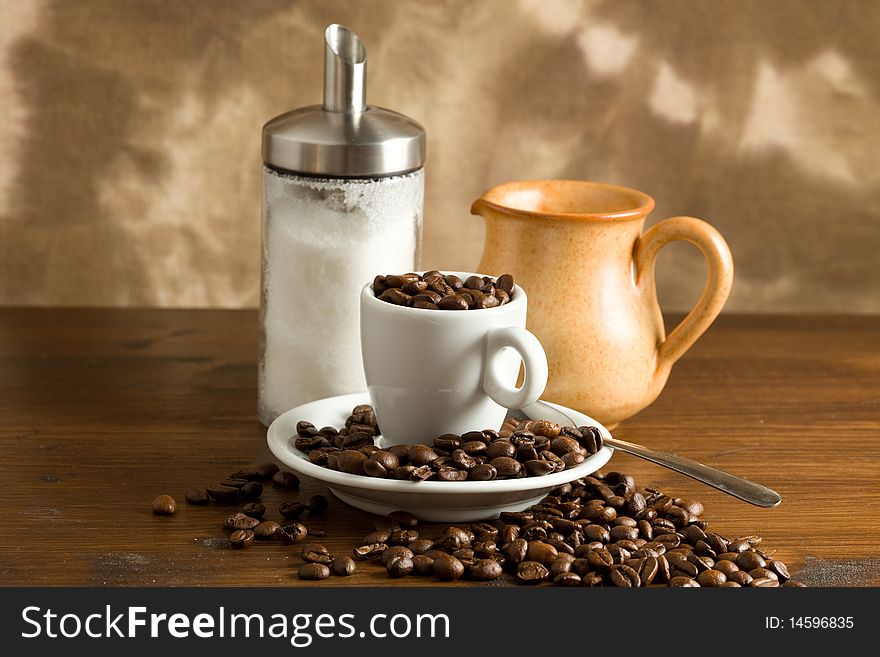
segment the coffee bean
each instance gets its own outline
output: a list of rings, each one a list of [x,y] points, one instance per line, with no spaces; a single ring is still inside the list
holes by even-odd
[[[746,586],[750,584],[753,578],[745,571],[739,570],[727,574],[728,581],[732,581],[741,585],[742,586]]]
[[[379,559],[383,552],[389,548],[385,543],[374,543],[359,546],[353,549],[353,558],[360,560],[370,560]]]
[[[279,507],[279,512],[286,520],[296,520],[306,512],[309,508],[307,504],[300,502],[284,502]]]
[[[516,572],[517,579],[525,583],[534,584],[549,578],[549,570],[542,564],[535,561],[523,561],[517,565]]]
[[[468,479],[468,472],[465,470],[461,470],[451,467],[442,467],[437,472],[437,478],[443,481],[464,481]]]
[[[504,274],[499,276],[496,283],[497,287],[505,292],[509,295],[513,293],[514,281],[513,276],[509,274]]]
[[[252,529],[261,523],[258,519],[250,517],[243,513],[239,512],[231,515],[226,518],[223,524],[224,528],[234,530]]]
[[[401,556],[396,556],[389,561],[386,565],[386,569],[389,575],[393,578],[402,578],[411,573],[414,569],[414,565],[411,557]]]
[[[692,587],[698,587],[701,585],[694,579],[689,577],[683,576],[674,576],[669,582],[669,587],[673,588]]]
[[[412,557],[412,560],[414,568],[414,572],[418,575],[427,575],[432,573],[433,567],[434,559],[424,554],[417,554]]]
[[[399,557],[405,557],[408,559],[412,559],[414,555],[410,549],[401,545],[396,545],[382,551],[380,558],[383,564],[387,566],[390,561]]]
[[[347,474],[360,475],[365,475],[364,464],[366,457],[361,451],[348,449],[340,452],[337,456],[336,465],[336,469]]]
[[[356,566],[355,562],[351,557],[344,555],[335,557],[330,565],[330,570],[334,576],[351,576],[356,570]]]
[[[274,474],[272,478],[273,483],[279,487],[291,489],[299,489],[300,481],[296,474],[292,472],[280,470]]]
[[[434,471],[430,465],[423,465],[418,467],[408,466],[403,466],[413,468],[410,473],[409,477],[411,481],[424,481],[434,476]]]
[[[285,525],[276,531],[276,534],[281,541],[286,544],[294,544],[304,541],[308,534],[308,530],[305,526],[299,523],[292,523],[294,524]]]
[[[767,568],[756,568],[749,571],[748,570],[748,574],[754,579],[768,578],[774,580],[779,581],[779,578],[777,574],[771,570]]]
[[[532,541],[528,543],[525,560],[538,562],[547,565],[551,564],[558,558],[558,550],[553,546],[541,541]]]
[[[732,561],[726,560],[718,560],[715,564],[714,569],[723,572],[727,576],[734,572],[738,571],[739,567]]]
[[[775,573],[780,581],[784,581],[790,579],[790,574],[788,568],[783,562],[771,558],[767,563],[766,567]]]
[[[175,515],[177,508],[177,504],[173,497],[163,494],[154,498],[152,502],[152,510],[154,514],[166,516]]]
[[[614,558],[609,550],[602,548],[586,552],[586,560],[590,565],[592,570],[604,571],[609,569],[614,562]]]
[[[509,457],[496,457],[498,458],[491,459],[489,463],[496,469],[498,478],[516,477],[520,472],[523,466],[516,460]]]
[[[263,492],[263,486],[257,482],[249,482],[241,487],[240,491],[243,498],[252,500],[260,498]]]
[[[495,467],[488,463],[485,463],[474,466],[469,473],[469,479],[473,481],[489,481],[495,479],[497,476],[497,471]]]
[[[452,581],[461,577],[464,573],[464,565],[456,558],[450,555],[441,555],[434,559],[432,567],[432,571],[435,576],[444,581]]]
[[[206,491],[208,496],[217,503],[226,504],[233,504],[238,502],[240,497],[240,492],[238,489],[230,488],[208,488]]]
[[[253,531],[249,529],[235,530],[230,536],[229,540],[231,547],[235,549],[244,548],[252,543],[255,535]]]
[[[750,587],[777,587],[780,585],[778,580],[766,577],[759,578],[753,578],[749,584]]]
[[[752,550],[748,550],[740,553],[735,562],[740,569],[748,572],[756,568],[763,568],[767,565],[765,559],[758,553]]]
[[[328,578],[330,575],[330,569],[327,565],[320,563],[306,563],[301,565],[298,571],[298,575],[300,579],[309,580],[322,580]]]
[[[724,572],[713,569],[702,571],[697,577],[697,581],[701,586],[708,587],[719,587],[727,581],[727,577]]]
[[[262,504],[258,502],[250,502],[252,503],[245,504],[242,510],[243,513],[253,518],[259,519],[262,518],[266,511],[266,507]]]
[[[270,520],[261,522],[253,528],[255,538],[262,540],[267,540],[276,538],[276,533],[281,529],[279,523]]]
[[[503,575],[503,567],[499,562],[493,559],[477,559],[467,569],[469,578],[476,581],[489,581],[497,579]]]
[[[391,533],[387,542],[391,546],[405,546],[418,539],[418,531],[414,530],[408,530],[400,529],[402,530],[397,530]]]
[[[530,476],[542,476],[547,475],[556,471],[556,468],[554,464],[543,460],[530,460],[525,463],[526,470]]]
[[[194,489],[187,491],[185,498],[186,502],[191,505],[207,505],[209,502],[209,498],[207,492],[203,489]]]

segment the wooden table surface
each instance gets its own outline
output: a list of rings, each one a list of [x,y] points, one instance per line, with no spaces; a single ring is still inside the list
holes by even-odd
[[[97,310],[90,309],[1,309],[0,314],[0,475],[5,523],[0,549],[0,585],[316,585],[297,580],[298,550],[272,542],[237,551],[227,550],[222,521],[229,507],[189,507],[182,501],[186,489],[215,483],[241,467],[270,460],[264,429],[256,419],[257,314],[253,311]],[[796,577],[812,585],[880,585],[880,317],[818,316],[723,316],[675,367],[664,392],[650,408],[618,427],[616,437],[673,451],[765,483],[780,492],[784,502],[771,511],[753,507],[670,471],[618,453],[606,468],[633,473],[638,483],[703,502],[711,528],[728,537],[759,533],[765,547],[789,565]],[[348,550],[371,528],[373,517],[332,499],[326,519],[310,521],[312,528],[328,532],[323,541],[331,550]],[[267,488],[263,500],[274,518],[280,502],[327,492],[323,485],[306,479],[299,494]],[[394,584],[378,566],[366,565],[351,579],[333,578],[327,584],[368,586]],[[151,499],[162,492],[176,496],[181,506],[175,517],[155,517],[150,508]],[[435,579],[409,577],[407,585],[439,585]]]

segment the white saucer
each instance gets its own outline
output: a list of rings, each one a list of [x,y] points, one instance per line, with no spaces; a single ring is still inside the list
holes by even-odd
[[[523,510],[537,503],[551,490],[560,485],[591,474],[607,463],[614,450],[607,445],[577,466],[550,475],[478,482],[474,481],[454,482],[432,481],[415,482],[346,474],[310,463],[306,454],[294,447],[296,422],[305,420],[320,428],[325,426],[342,427],[355,406],[370,403],[368,394],[364,392],[321,399],[292,409],[279,416],[270,426],[267,433],[268,445],[275,457],[297,473],[325,482],[336,497],[352,506],[374,514],[384,515],[399,510],[411,512],[422,520],[444,522],[464,522],[495,518],[502,512]],[[596,425],[604,437],[612,437],[606,428],[586,415],[552,403],[579,425]],[[376,444],[383,444],[380,435]]]

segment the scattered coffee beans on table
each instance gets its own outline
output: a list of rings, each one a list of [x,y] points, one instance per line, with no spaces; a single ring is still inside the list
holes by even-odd
[[[430,539],[419,533],[411,515],[398,512],[375,522],[374,528],[352,552],[354,560],[379,560],[392,578],[402,578],[411,575],[432,575],[443,581],[459,580],[490,581],[506,576],[514,582],[531,585],[640,587],[651,586],[688,587],[742,587],[805,586],[791,579],[786,565],[761,549],[761,537],[747,536],[730,540],[709,530],[709,523],[700,518],[704,507],[698,502],[674,498],[652,488],[637,488],[633,476],[617,472],[599,473],[556,488],[539,504],[521,513],[502,513],[497,520],[461,526],[447,526]],[[404,530],[400,519],[406,519],[408,543],[395,542],[394,535]]]
[[[337,430],[329,426],[319,430],[305,419],[296,424],[297,438],[293,441],[296,448],[306,453],[311,463],[354,475],[415,481],[482,481],[546,475],[576,466],[603,447],[603,438],[597,426],[565,427],[545,420],[531,421],[506,420],[500,430],[471,431],[461,435],[447,434],[436,438],[431,445],[396,445],[382,450],[374,444],[374,438],[379,432],[375,415],[370,406],[361,405],[354,408],[344,427]]]
[[[154,514],[166,516],[173,515],[177,509],[177,504],[173,497],[163,494],[163,495],[156,496],[152,502],[152,510]]]
[[[444,310],[466,310],[490,308],[506,304],[511,300],[514,288],[514,280],[510,274],[504,274],[494,280],[490,277],[473,275],[464,280],[453,274],[446,274],[433,270],[421,275],[414,273],[376,276],[372,284],[372,288],[377,298],[391,304],[421,309]]]

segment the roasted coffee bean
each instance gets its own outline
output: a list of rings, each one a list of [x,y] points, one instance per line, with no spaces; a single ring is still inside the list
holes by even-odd
[[[515,538],[507,546],[505,550],[505,555],[508,561],[513,564],[517,564],[525,560],[529,545],[528,541],[521,538]]]
[[[333,558],[326,546],[318,543],[308,543],[303,546],[301,553],[302,558],[307,562],[324,564],[327,565],[332,564]]]
[[[498,457],[490,460],[489,464],[495,468],[497,472],[497,477],[502,478],[515,477],[520,473],[522,466],[518,461],[513,458],[507,457]]]
[[[710,569],[714,566],[714,560],[708,557],[700,556],[694,553],[690,553],[687,557],[687,560],[696,566],[699,573],[700,572]]]
[[[641,581],[638,572],[631,567],[624,564],[620,564],[612,569],[610,575],[610,580],[613,585],[617,587],[637,587],[641,586]]]
[[[363,463],[363,467],[364,471],[367,476],[382,478],[388,476],[388,470],[378,461],[369,457]]]
[[[741,553],[735,562],[740,569],[748,572],[757,568],[763,568],[767,565],[765,559],[758,553],[752,550],[748,550]]]
[[[786,565],[781,561],[773,559],[767,560],[766,568],[767,568],[775,573],[780,581],[784,581],[790,579],[790,574]]]
[[[240,491],[243,498],[252,500],[259,499],[263,492],[263,485],[257,482],[249,482],[241,487]]]
[[[726,560],[718,560],[715,564],[714,569],[724,573],[727,576],[734,572],[738,571],[739,567],[732,561]]]
[[[233,504],[238,502],[240,498],[240,492],[238,489],[230,488],[208,488],[206,491],[208,496],[217,503],[226,504]]]
[[[223,524],[224,528],[232,530],[237,530],[252,529],[261,523],[259,520],[251,517],[239,512],[231,515],[226,518]]]
[[[356,570],[356,566],[355,562],[351,557],[344,555],[335,557],[330,565],[330,569],[333,575],[340,576],[351,576]]]
[[[385,529],[381,530],[378,530],[367,534],[364,538],[362,544],[387,543],[392,532]]]
[[[236,530],[230,535],[229,540],[231,547],[235,549],[239,549],[247,546],[253,542],[255,534],[251,529],[243,529],[241,530]]]
[[[253,518],[260,519],[263,517],[266,511],[266,507],[262,504],[258,502],[250,502],[252,503],[245,504],[242,510],[243,513]]]
[[[669,587],[673,588],[692,587],[699,587],[700,585],[696,580],[690,577],[684,576],[674,576],[669,582]]]
[[[388,288],[377,297],[383,301],[396,305],[405,306],[410,302],[411,296],[400,289],[394,288]]]
[[[177,508],[177,504],[173,497],[163,494],[154,498],[152,502],[152,510],[154,514],[165,516],[175,515]]]
[[[412,479],[414,473],[416,469],[415,466],[409,465],[396,467],[392,472],[392,476],[396,479],[403,480],[421,480],[419,479]],[[431,472],[430,467],[427,465],[427,470],[428,474],[425,476],[430,476]]]
[[[489,481],[495,479],[497,476],[497,471],[495,467],[488,463],[485,463],[474,466],[469,472],[469,479],[473,481]]]
[[[434,540],[419,538],[408,543],[406,546],[415,555],[423,554],[434,547]]]
[[[503,274],[497,278],[496,283],[497,288],[502,290],[509,295],[513,293],[514,281],[513,277],[509,274]]]
[[[318,435],[318,429],[310,422],[302,420],[297,422],[296,427],[296,432],[298,436],[305,438],[311,438]]]
[[[348,449],[340,452],[336,458],[336,469],[347,474],[360,475],[365,475],[364,464],[366,457],[361,451]]]
[[[747,584],[751,587],[779,587],[779,580],[766,577],[762,577],[760,578],[753,578],[749,584]]]
[[[497,579],[503,575],[503,567],[499,562],[493,559],[476,559],[467,569],[469,579],[477,581],[489,581]]]
[[[299,523],[292,523],[292,524],[281,526],[281,528],[276,531],[276,534],[281,541],[286,544],[293,544],[303,542],[308,535],[308,529],[303,525]]]
[[[392,532],[387,542],[391,546],[405,546],[419,538],[418,530],[402,529]]]
[[[551,564],[558,558],[558,550],[553,546],[547,543],[540,541],[532,541],[528,543],[525,560],[530,561],[535,561],[547,565]]]
[[[588,551],[585,554],[586,560],[589,564],[592,570],[601,571],[609,569],[614,562],[613,556],[609,550],[602,548]]]
[[[353,558],[360,560],[370,560],[379,559],[383,552],[389,548],[386,543],[374,543],[359,546],[353,549]]]
[[[542,476],[547,475],[556,471],[555,464],[548,461],[540,460],[530,460],[525,463],[526,470],[530,476]]]
[[[276,538],[276,532],[281,529],[279,523],[270,520],[261,522],[254,527],[253,530],[256,538],[262,540],[268,540]]]
[[[410,481],[424,481],[434,476],[435,472],[430,465],[424,465],[413,468],[409,475]],[[406,467],[412,467],[411,465]]]
[[[676,575],[684,575],[695,579],[701,570],[693,563],[686,559],[684,559],[671,564],[672,568]],[[708,568],[703,567],[703,570],[707,570]]]
[[[779,578],[777,574],[771,570],[767,568],[756,568],[747,572],[754,579],[768,578],[774,580],[779,581]]]
[[[280,470],[274,474],[272,478],[273,483],[279,487],[291,489],[299,489],[300,481],[295,473],[287,471]]]
[[[322,580],[328,578],[330,575],[330,568],[326,565],[322,563],[306,563],[301,565],[298,571],[298,575],[300,579],[309,580]]]
[[[727,581],[727,577],[724,572],[714,569],[710,569],[702,572],[697,576],[697,582],[704,587],[719,587]]]
[[[244,478],[227,478],[220,482],[220,485],[228,488],[232,488],[241,489],[245,484],[249,483],[249,480]]]
[[[395,578],[401,578],[410,574],[414,569],[414,563],[410,557],[402,556],[396,556],[389,561],[386,565],[386,569],[390,577]]]
[[[406,547],[401,545],[391,546],[384,550],[382,552],[380,557],[383,564],[387,565],[390,561],[392,559],[396,557],[404,557],[411,558],[414,556],[413,552]]]
[[[417,554],[411,558],[414,568],[414,573],[418,575],[428,575],[432,573],[434,559],[424,554]]]
[[[307,504],[300,502],[284,502],[279,507],[279,512],[281,516],[288,520],[296,520],[306,512],[309,508]]]
[[[308,506],[310,516],[319,516],[325,513],[329,506],[329,501],[327,497],[323,495],[315,495],[310,498]]]
[[[591,524],[583,527],[583,532],[586,539],[590,541],[599,541],[607,544],[611,539],[610,531],[603,526],[596,524]]]
[[[444,554],[436,557],[433,562],[432,569],[433,574],[438,578],[444,581],[452,581],[461,577],[464,573],[464,565],[456,558],[448,554]]]
[[[728,581],[732,581],[741,585],[742,586],[748,586],[751,582],[753,578],[745,571],[739,570],[727,574]]]
[[[210,502],[207,492],[203,489],[192,489],[187,492],[185,496],[186,502],[191,505],[206,505]]]
[[[516,572],[517,579],[522,582],[532,584],[540,582],[549,578],[549,570],[542,564],[535,561],[523,561],[517,565]]]
[[[430,446],[423,444],[417,444],[410,447],[408,451],[408,459],[409,463],[417,467],[424,465],[430,465],[438,456],[436,452]]]
[[[278,472],[280,468],[277,464],[270,462],[258,464],[255,470],[257,475],[260,480],[271,480],[274,475]]]
[[[464,481],[468,479],[468,473],[466,470],[462,470],[452,467],[442,467],[437,471],[436,475],[439,480],[444,481],[456,482],[457,481]]]
[[[498,440],[489,444],[486,449],[486,457],[491,460],[496,458],[503,457],[513,458],[516,454],[517,450],[512,443],[506,440]]]

